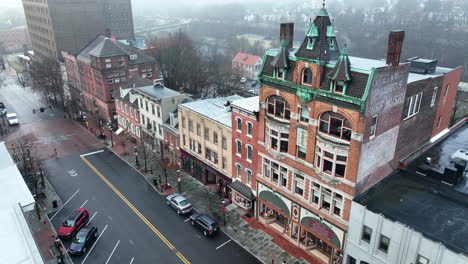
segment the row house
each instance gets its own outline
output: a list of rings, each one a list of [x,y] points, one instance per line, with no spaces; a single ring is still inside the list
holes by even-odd
[[[252,80],[256,80],[262,65],[262,58],[258,56],[240,52],[235,55],[232,61],[232,70],[237,73],[248,79]]]
[[[115,100],[115,106],[117,117],[118,130],[115,132],[118,136],[122,132],[140,142],[141,137],[140,120],[140,114],[138,101],[138,97],[136,93],[133,89],[146,86],[152,86],[153,81],[145,79],[135,73],[131,78],[121,85],[119,89],[114,91],[113,97]]]
[[[132,74],[137,74],[144,78],[151,80],[156,79],[156,68],[154,59],[136,49],[126,45],[118,41],[114,38],[110,38],[102,36],[98,36],[79,51],[76,60],[79,72],[81,84],[81,90],[83,101],[83,107],[102,118],[109,120],[114,120],[116,114],[114,100],[112,95],[114,91],[118,89],[121,83],[126,81]],[[75,62],[65,57],[66,65],[70,65]],[[67,70],[74,71],[74,67],[67,67]]]
[[[450,69],[427,65],[428,61],[413,58],[404,63],[399,63],[404,37],[404,31],[390,32],[387,61],[374,60],[349,56],[346,46],[340,49],[336,39],[335,29],[326,9],[322,8],[310,24],[300,48],[293,48],[293,24],[282,24],[280,32],[281,47],[265,51],[263,68],[259,76],[261,84],[259,99],[258,140],[256,148],[259,154],[256,181],[257,203],[256,216],[267,228],[277,231],[292,243],[323,263],[341,263],[351,210],[351,202],[356,194],[372,186],[400,165],[399,160],[418,149],[407,143],[421,145],[440,135],[448,126],[447,118],[452,111],[441,102],[453,102],[456,91],[446,87],[457,87],[462,68]],[[414,132],[421,133],[422,139],[415,139]]]
[[[182,124],[179,128],[180,138],[180,148],[182,163],[182,169],[187,173],[220,193],[225,197],[230,197],[230,188],[227,187],[232,181],[232,145],[231,116],[232,114],[230,105],[232,101],[243,97],[236,95],[225,97],[208,99],[182,104],[179,107],[179,119]]]
[[[163,127],[166,122],[173,114],[177,110],[178,104],[192,100],[189,96],[170,89],[164,86],[162,83],[157,82],[153,85],[139,87],[132,89],[137,94],[140,114],[140,124],[142,131],[142,137],[146,143],[150,143],[151,147],[160,154],[164,146],[162,143],[164,139]]]
[[[179,132],[178,109],[171,113],[170,113],[169,117],[163,125],[163,131],[164,145],[166,150],[168,150],[164,152],[165,157],[169,164],[177,168],[182,168],[181,160],[180,143]]]
[[[232,129],[232,177],[233,181],[229,186],[232,191],[232,202],[244,210],[253,214],[255,206],[256,176],[258,172],[258,154],[256,145],[258,140],[258,128],[259,96],[245,98],[235,100],[231,103],[232,113],[232,121],[231,125]]]

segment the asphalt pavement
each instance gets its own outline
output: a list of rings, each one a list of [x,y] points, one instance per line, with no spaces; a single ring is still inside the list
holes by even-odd
[[[3,81],[3,85],[0,85],[0,102],[4,102],[8,113],[15,113],[17,114],[20,125],[28,124],[34,122],[38,122],[44,120],[50,120],[59,118],[63,118],[63,114],[54,110],[49,109],[49,105],[44,102],[39,93],[33,92],[30,87],[23,87],[18,84],[16,73],[12,70],[0,70],[0,77]],[[46,108],[44,112],[37,111],[33,114],[33,109],[39,110],[42,107]],[[12,128],[10,129],[15,130],[18,128]]]
[[[201,232],[190,225],[189,215],[179,216],[171,207],[167,206],[164,196],[159,195],[149,183],[135,170],[108,149],[101,149],[101,152],[81,157],[77,155],[70,155],[62,158],[49,160],[45,164],[45,169],[49,176],[49,180],[66,205],[55,215],[50,215],[53,225],[57,230],[63,221],[74,209],[82,206],[88,210],[92,219],[89,224],[98,227],[101,236],[92,249],[88,249],[87,254],[73,258],[74,263],[228,263],[260,263],[255,257],[246,251],[222,231],[213,237],[205,237]],[[65,241],[66,247],[70,243]]]

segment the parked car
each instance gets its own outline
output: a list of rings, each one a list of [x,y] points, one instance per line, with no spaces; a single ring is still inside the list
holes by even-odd
[[[257,85],[257,81],[252,81],[251,83],[251,87],[255,87]]]
[[[1,102],[0,103],[0,116],[5,115],[7,112],[5,105]]]
[[[72,213],[62,224],[63,225],[59,228],[58,233],[59,237],[66,239],[72,237],[87,223],[89,218],[89,214],[87,210],[83,208],[76,208]]]
[[[240,80],[241,83],[244,83],[248,80],[244,77],[242,77]]]
[[[169,194],[166,198],[166,203],[175,209],[179,215],[188,213],[192,210],[192,206],[190,202],[188,202],[186,198],[181,195],[177,193]]]
[[[16,113],[9,113],[7,114],[6,115],[7,119],[10,126],[17,125],[19,125],[18,117],[17,117]]]
[[[220,228],[218,223],[212,218],[209,215],[205,214],[199,214],[197,213],[190,216],[191,221],[190,221],[192,225],[202,230],[203,234],[206,236],[211,236],[219,232]]]
[[[77,254],[86,253],[87,249],[91,246],[98,236],[97,228],[96,227],[86,226],[88,227],[83,227],[77,234],[73,240],[68,250],[69,254]]]

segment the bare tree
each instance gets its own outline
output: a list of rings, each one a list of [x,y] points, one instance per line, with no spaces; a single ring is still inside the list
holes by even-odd
[[[65,110],[65,101],[63,87],[62,70],[59,63],[54,60],[47,58],[41,61],[36,61],[31,64],[31,75],[33,79],[33,89],[42,92],[46,98],[52,98],[55,100],[49,102]],[[60,98],[60,102],[57,101],[58,96]]]
[[[205,65],[202,59],[202,54],[199,48],[195,47],[194,43],[183,31],[178,31],[178,32],[171,34],[165,39],[153,39],[150,43],[151,49],[149,53],[155,58],[158,66],[158,69],[161,73],[166,86],[175,89],[184,88],[186,93],[196,94],[200,94],[201,90],[206,86],[207,74],[205,70]]]

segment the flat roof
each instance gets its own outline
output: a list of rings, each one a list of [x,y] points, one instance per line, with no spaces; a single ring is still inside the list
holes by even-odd
[[[408,79],[408,83],[410,83],[418,81],[429,78],[433,78],[436,77],[441,76],[453,70],[453,69],[442,67],[436,67],[436,68],[435,72],[431,73],[423,74],[418,73],[414,73],[410,72],[409,75]]]
[[[27,206],[33,204],[35,201],[25,182],[16,165],[10,156],[8,149],[4,142],[0,142],[0,209],[6,208],[10,208],[19,204],[22,206]]]
[[[158,85],[152,86],[146,86],[142,87],[134,88],[134,90],[157,100],[164,98],[176,96],[181,95],[181,93],[163,86],[162,85]]]
[[[354,201],[365,206],[369,210],[375,213],[382,214],[389,219],[400,222],[416,230],[429,239],[443,243],[448,248],[456,252],[462,252],[468,255],[468,186],[466,173],[462,182],[454,186],[450,186],[428,176],[424,176],[415,172],[416,167],[425,162],[427,156],[432,158],[432,163],[437,163],[443,167],[450,164],[451,157],[458,149],[468,150],[468,124],[465,124],[451,132],[409,164],[405,170],[398,169],[379,183],[360,195],[356,197]]]
[[[244,97],[237,95],[233,95],[231,96],[225,97],[211,98],[192,102],[181,104],[181,106],[191,110],[199,114],[207,117],[228,127],[231,127],[231,121],[232,111],[226,111],[225,105],[227,101],[233,101]]]
[[[406,165],[408,171],[416,172],[418,167],[426,162],[426,158],[429,157],[431,158],[431,163],[440,165],[440,168],[444,168],[450,165],[452,160],[451,156],[459,150],[468,151],[468,122],[458,128],[453,130],[450,134],[445,137],[437,142],[427,150],[417,157],[410,162]],[[468,175],[465,175],[465,178],[460,183],[453,186],[455,190],[468,194]]]
[[[0,233],[0,247],[2,250],[0,257],[0,263],[43,263],[43,261],[22,211],[30,211],[34,209],[34,199],[16,165],[10,156],[9,152],[4,142],[0,142],[0,226],[2,226]]]
[[[259,96],[253,96],[255,97],[244,98],[232,101],[232,105],[246,110],[252,112],[258,112],[259,110]]]

